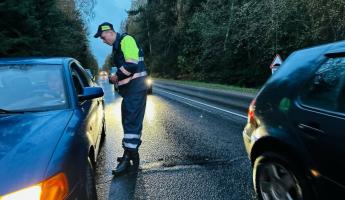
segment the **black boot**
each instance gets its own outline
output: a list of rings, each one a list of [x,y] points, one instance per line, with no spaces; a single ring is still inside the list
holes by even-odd
[[[129,170],[130,164],[130,152],[125,150],[125,151],[122,158],[120,162],[117,166],[115,170],[112,170],[112,174],[116,176],[121,175],[126,172],[127,172],[128,168]]]
[[[131,160],[134,167],[137,168],[138,168],[140,163],[140,159],[138,151],[131,151],[130,154],[130,160]]]
[[[132,160],[134,166],[138,165],[140,164],[140,160],[139,153],[136,151],[130,151],[130,160]],[[123,157],[117,157],[117,161],[120,162],[122,161]]]
[[[130,157],[130,151],[128,150],[124,150],[123,156],[121,157],[117,157],[117,162],[121,162],[123,158],[125,155],[125,154],[129,154]]]

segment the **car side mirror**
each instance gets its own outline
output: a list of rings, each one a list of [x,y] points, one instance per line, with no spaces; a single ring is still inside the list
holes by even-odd
[[[84,87],[83,92],[83,94],[79,95],[78,94],[78,99],[79,101],[88,100],[96,98],[101,97],[104,95],[103,89],[100,87]]]

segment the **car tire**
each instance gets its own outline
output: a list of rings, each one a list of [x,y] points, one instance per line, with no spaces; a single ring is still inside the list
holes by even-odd
[[[308,200],[313,199],[311,194],[311,189],[309,185],[305,176],[301,172],[293,163],[290,159],[281,155],[274,153],[268,152],[264,153],[255,160],[253,168],[253,178],[254,188],[256,191],[259,200],[286,200],[290,199],[297,200]]]
[[[97,194],[95,185],[94,170],[92,163],[89,157],[88,160],[86,168],[85,184],[86,196],[86,200],[97,200]]]
[[[147,90],[147,94],[152,94],[153,93],[152,88],[150,88]]]

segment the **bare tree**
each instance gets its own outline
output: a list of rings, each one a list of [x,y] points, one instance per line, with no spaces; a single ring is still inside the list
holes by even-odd
[[[89,21],[93,19],[95,15],[94,12],[94,8],[97,2],[97,0],[72,0],[70,1],[75,1],[75,4],[77,9],[82,16],[85,21]]]

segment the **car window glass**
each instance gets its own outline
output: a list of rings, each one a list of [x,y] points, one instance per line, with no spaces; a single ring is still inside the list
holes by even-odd
[[[345,77],[345,57],[340,57],[338,58],[331,58],[326,61],[315,73],[309,84],[308,84],[304,91],[301,99],[304,104],[318,108],[339,112],[345,112],[345,91],[344,87]]]
[[[75,89],[78,95],[82,94],[83,90],[83,88],[82,81],[81,81],[77,72],[74,67],[73,69],[72,67],[72,78]]]
[[[84,87],[89,87],[91,83],[91,79],[87,73],[81,66],[76,63],[73,63],[72,66],[74,68],[83,84]]]
[[[89,87],[91,83],[91,81],[92,81],[90,77],[84,69],[79,68],[79,73],[82,81],[84,85],[85,86]]]
[[[87,74],[88,79],[91,81],[92,81],[93,77],[92,71],[89,69],[85,69],[85,71]]]
[[[1,96],[0,101],[0,108],[10,110],[33,111],[53,110],[66,108],[68,106],[63,69],[62,65],[25,64],[13,64],[9,65],[0,65],[0,92]]]

